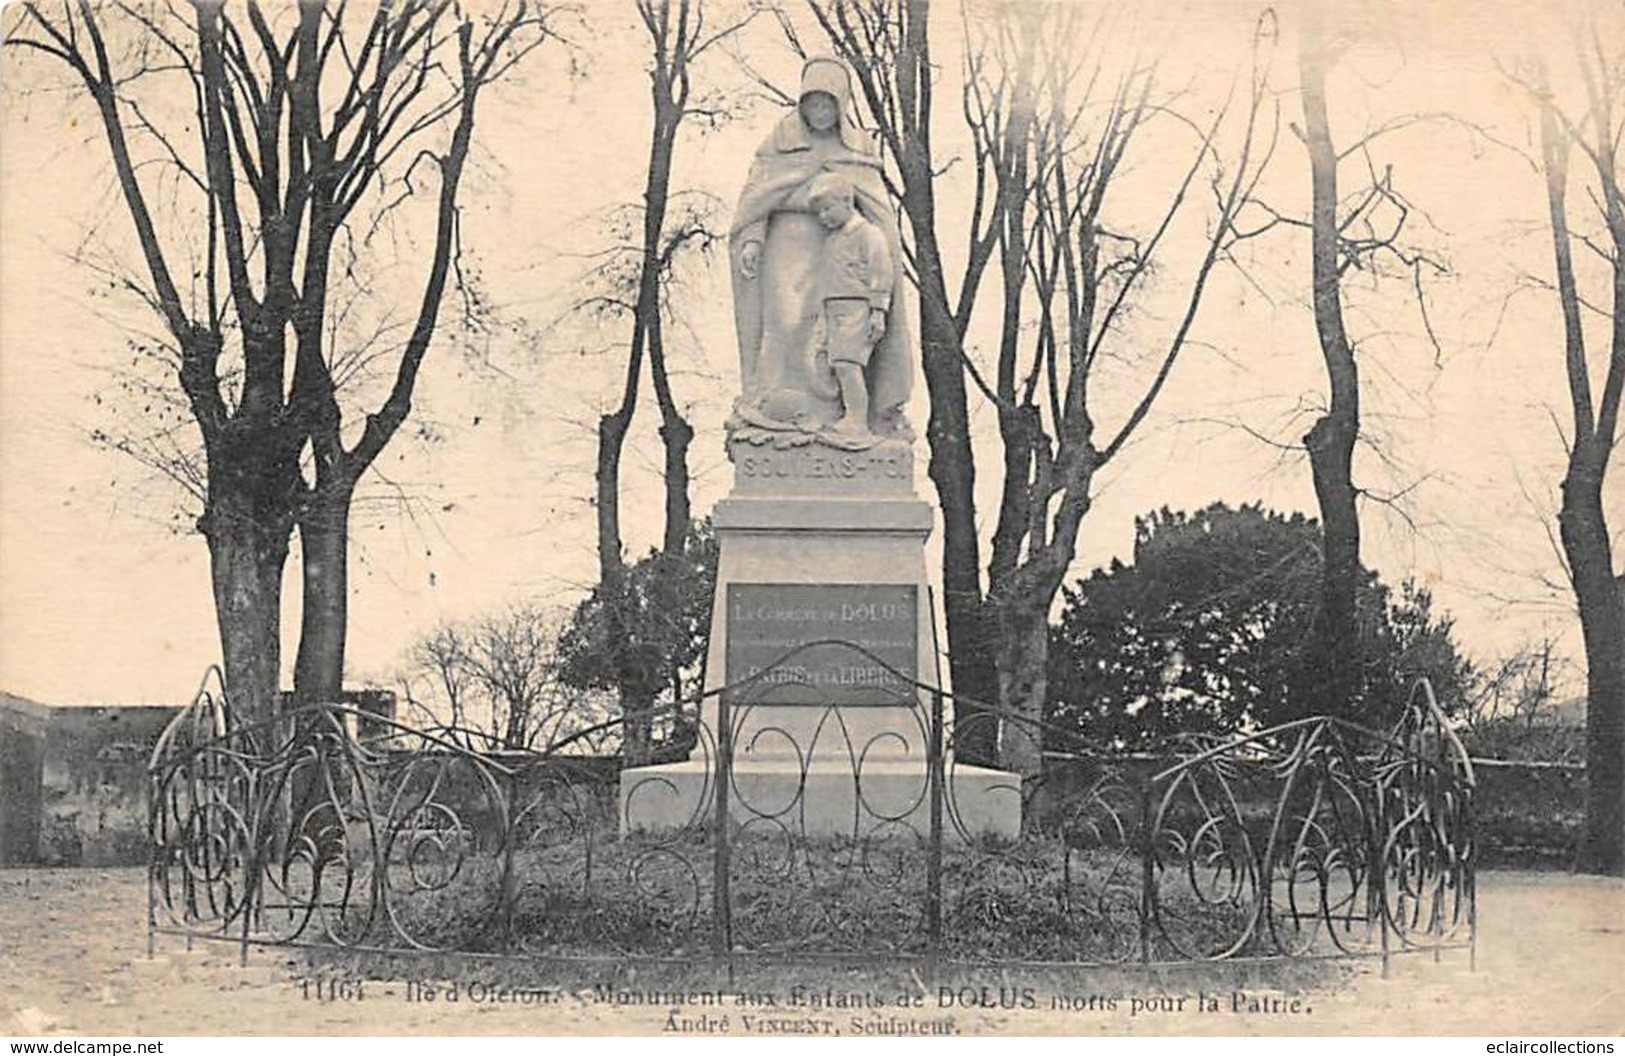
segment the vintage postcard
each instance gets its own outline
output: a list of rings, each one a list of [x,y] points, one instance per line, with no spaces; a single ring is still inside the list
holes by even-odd
[[[1470,1035],[1510,1052],[1606,1052],[1625,1028],[1625,591],[1620,409],[1625,381],[1625,196],[1620,186],[1625,24],[1616,5],[854,0],[482,0],[466,4],[11,2],[0,13],[0,1029],[14,1037],[645,1035],[664,1038]]]

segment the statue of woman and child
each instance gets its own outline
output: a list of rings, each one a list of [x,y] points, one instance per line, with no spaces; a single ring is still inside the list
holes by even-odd
[[[804,66],[798,106],[777,124],[758,150],[734,216],[730,238],[730,257],[743,389],[728,424],[731,439],[786,448],[816,442],[847,450],[864,450],[886,439],[910,437],[902,411],[909,394],[912,372],[897,221],[883,182],[880,156],[872,138],[852,120],[851,83],[846,67],[834,59],[814,58]]]

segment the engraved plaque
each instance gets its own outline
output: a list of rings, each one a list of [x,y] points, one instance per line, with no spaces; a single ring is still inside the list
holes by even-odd
[[[917,679],[918,597],[915,585],[849,584],[735,584],[727,585],[726,681],[731,685],[766,670],[766,676],[730,697],[737,702],[796,705],[914,705],[915,699],[909,683],[876,661],[875,657],[909,680]],[[785,659],[785,655],[810,642],[848,642],[874,656],[840,645],[818,645]]]

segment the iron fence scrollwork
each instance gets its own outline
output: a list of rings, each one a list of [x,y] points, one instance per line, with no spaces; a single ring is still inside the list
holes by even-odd
[[[673,708],[699,714],[693,756],[681,768],[628,772],[624,790],[600,761],[549,750],[487,755],[350,707],[312,704],[252,725],[236,722],[216,674],[162,734],[149,764],[149,946],[165,933],[254,944],[575,958],[902,958],[937,963],[1121,964],[1311,956],[1377,956],[1475,945],[1473,768],[1424,682],[1390,731],[1323,716],[1232,737],[1175,739],[1157,753],[1128,756],[1102,751],[1059,730],[981,705],[956,729],[947,693],[896,674],[897,701],[880,727],[836,701],[806,705],[817,688],[769,672]],[[1006,736],[1034,737],[1049,761],[1041,778],[969,781],[954,744],[991,715]],[[1021,796],[1020,838],[994,839],[977,827],[985,806],[965,796]],[[649,803],[684,793],[682,815],[656,827],[636,824]],[[763,784],[748,760],[767,750],[789,776]],[[801,703],[792,723],[771,710],[788,693]],[[847,821],[831,831],[827,807],[836,793]],[[865,665],[885,663],[854,644],[822,642],[862,654]]]

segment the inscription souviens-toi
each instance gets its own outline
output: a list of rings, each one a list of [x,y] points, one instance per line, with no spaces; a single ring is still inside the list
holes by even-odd
[[[836,454],[801,449],[783,451],[757,452],[740,456],[737,464],[741,474],[746,478],[859,480],[868,479],[902,479],[907,472],[903,457],[894,453],[883,454],[867,453]]]

